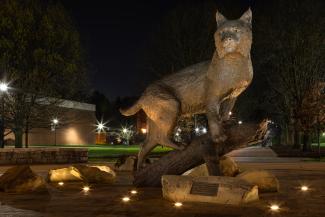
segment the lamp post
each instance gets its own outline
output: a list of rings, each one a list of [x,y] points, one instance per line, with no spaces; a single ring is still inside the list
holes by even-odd
[[[52,130],[54,131],[54,144],[56,147],[56,126],[57,126],[59,122],[57,118],[54,118],[52,121],[52,128],[53,126]]]
[[[1,113],[0,130],[0,147],[3,148],[4,148],[4,138],[5,128],[4,107],[4,94],[7,92],[8,88],[8,84],[1,82],[0,85],[1,102],[2,103],[1,108]]]

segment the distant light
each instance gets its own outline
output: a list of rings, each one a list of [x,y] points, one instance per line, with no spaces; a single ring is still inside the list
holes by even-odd
[[[197,127],[195,129],[196,134],[197,133],[198,133],[200,129]]]
[[[274,204],[270,206],[271,211],[278,211],[280,209],[278,205]]]
[[[145,128],[141,128],[141,130],[142,134],[146,134],[147,133],[147,129]]]
[[[130,198],[128,197],[123,197],[122,200],[124,202],[129,202],[130,200]]]
[[[90,189],[90,187],[88,186],[84,186],[83,189],[84,192],[88,192]]]
[[[131,190],[131,194],[136,194],[139,193],[135,190]]]
[[[64,184],[64,182],[58,182],[58,185],[63,186]]]
[[[308,191],[309,190],[308,186],[301,186],[301,190],[304,191]]]
[[[232,112],[230,110],[229,113],[230,117],[232,114]]]
[[[207,133],[207,128],[203,128],[202,131],[204,134]]]
[[[97,126],[97,129],[101,131],[102,130],[104,129],[104,124],[103,123],[99,123]]]
[[[181,135],[177,132],[174,134],[177,136]]]
[[[177,131],[180,132],[182,131],[181,128],[178,128]]]
[[[324,133],[323,131],[322,136],[325,136],[325,132]]]
[[[241,125],[243,123],[240,119],[240,121],[238,121],[238,124]]]
[[[0,91],[2,92],[6,92],[8,89],[8,84],[7,84],[3,82],[1,82],[0,85]]]
[[[128,131],[128,129],[124,128],[122,130],[123,133],[127,133]]]
[[[180,202],[175,202],[174,205],[176,207],[181,207],[183,204]]]
[[[59,120],[56,118],[55,117],[52,121],[54,124],[58,124]]]

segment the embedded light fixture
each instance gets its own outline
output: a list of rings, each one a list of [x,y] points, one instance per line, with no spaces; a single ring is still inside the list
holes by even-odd
[[[238,124],[241,125],[243,123],[240,119],[240,121],[238,121]]]
[[[308,186],[303,185],[302,187],[301,185],[301,191],[308,191],[309,190]]]
[[[207,128],[203,128],[202,131],[204,134],[207,133]]]
[[[195,129],[196,134],[197,133],[198,133],[200,129],[197,127]]]
[[[232,112],[230,110],[228,114],[231,116],[232,114]]]
[[[130,198],[128,197],[123,197],[122,200],[124,202],[129,202],[130,200]]]
[[[139,193],[135,190],[131,190],[131,192],[130,190],[131,194],[135,195],[135,194]]]
[[[278,211],[280,208],[278,205],[274,204],[270,206],[271,211]]]
[[[176,132],[175,135],[178,136],[180,135],[179,132]]]
[[[58,182],[58,185],[63,186],[64,184],[64,182]]]
[[[123,133],[127,133],[128,131],[128,129],[124,128],[122,130]]]
[[[89,186],[85,186],[82,188],[84,192],[88,192],[90,189],[90,187]]]
[[[175,202],[174,205],[176,207],[181,207],[183,204],[180,202]]]

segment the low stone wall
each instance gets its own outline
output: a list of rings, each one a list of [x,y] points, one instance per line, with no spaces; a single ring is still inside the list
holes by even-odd
[[[0,165],[23,164],[48,164],[81,163],[86,163],[88,160],[88,149],[84,148],[21,148],[17,149],[13,148],[5,148],[0,150]]]

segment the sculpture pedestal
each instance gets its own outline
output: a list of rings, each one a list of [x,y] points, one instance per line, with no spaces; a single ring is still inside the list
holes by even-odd
[[[177,202],[203,202],[223,204],[230,204],[237,205],[241,204],[255,201],[259,199],[258,194],[258,187],[255,185],[251,185],[240,180],[232,177],[209,176],[201,177],[178,176],[172,175],[164,175],[162,178],[162,185],[163,197],[169,200]]]
[[[180,176],[166,175],[162,177],[162,189],[164,198],[177,202],[203,202],[223,204],[230,204],[237,205],[254,201],[258,200],[258,187],[255,185],[251,185],[242,181],[232,177],[210,176],[197,177],[195,178],[187,176]]]

